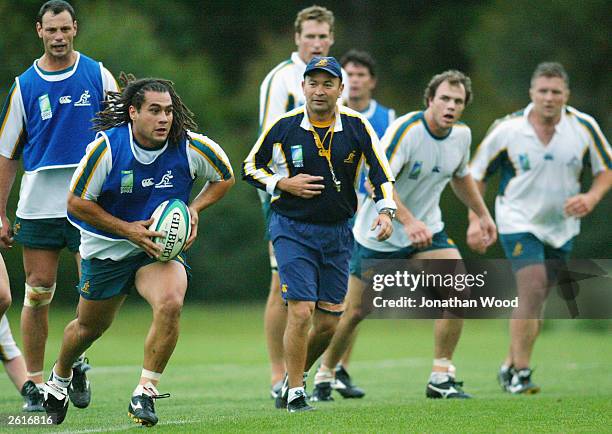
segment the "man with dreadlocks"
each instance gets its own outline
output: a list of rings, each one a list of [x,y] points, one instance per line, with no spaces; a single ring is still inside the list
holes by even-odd
[[[55,416],[55,423],[62,423],[67,411],[67,389],[70,385],[72,360],[91,345],[111,324],[116,313],[133,287],[152,306],[153,318],[145,343],[143,370],[128,407],[129,414],[138,423],[149,427],[157,423],[153,400],[169,396],[159,394],[156,387],[177,342],[180,314],[188,281],[187,267],[183,255],[170,262],[155,261],[161,249],[150,238],[164,235],[147,229],[153,222],[150,216],[160,203],[171,198],[180,198],[187,203],[195,178],[209,182],[189,205],[192,226],[186,249],[190,247],[196,238],[199,212],[220,200],[234,183],[230,162],[221,147],[207,137],[190,131],[197,127],[190,111],[175,92],[172,81],[157,79],[135,79],[121,75],[128,84],[121,93],[110,93],[104,109],[94,120],[97,137],[89,146],[72,179],[68,201],[69,219],[81,229],[82,276],[78,287],[80,294],[77,319],[69,323],[65,330],[61,350],[49,380],[44,387],[46,412]]]
[[[24,411],[41,411],[44,358],[48,329],[48,312],[55,290],[60,251],[66,246],[79,263],[79,232],[67,222],[65,198],[74,169],[85,152],[85,147],[94,137],[90,121],[100,109],[106,92],[118,90],[114,77],[100,63],[74,50],[73,43],[77,33],[76,13],[70,4],[62,0],[50,0],[43,4],[39,11],[36,22],[37,33],[44,46],[44,54],[29,68],[15,80],[0,116],[0,241],[0,248],[11,247],[15,240],[23,246],[23,260],[25,275],[25,290],[21,319],[21,331],[28,378],[27,386],[21,391],[27,401]],[[71,400],[75,406],[82,408],[89,406],[90,394],[85,372],[89,366],[81,356],[74,364],[74,380],[69,391]],[[21,182],[15,224],[11,225],[7,215],[7,202],[21,158],[24,170]],[[0,341],[4,338],[0,331]]]

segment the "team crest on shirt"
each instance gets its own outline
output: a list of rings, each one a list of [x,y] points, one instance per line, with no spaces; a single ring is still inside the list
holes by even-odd
[[[415,161],[413,164],[408,176],[409,178],[414,180],[418,179],[421,173],[422,167],[422,161]]]
[[[531,169],[529,158],[527,153],[523,154],[518,154],[519,160],[519,164],[521,168],[523,171],[527,171]]]
[[[53,114],[49,97],[48,93],[43,95],[41,95],[38,99],[41,116],[42,120],[47,120],[51,118]]]
[[[169,188],[173,187],[173,185],[171,181],[173,179],[172,170],[168,170],[163,176],[162,178],[155,186],[156,189],[165,188]]]
[[[292,145],[291,148],[291,156],[293,164],[294,167],[298,168],[300,167],[304,167],[303,152],[302,146],[300,145]]]
[[[581,162],[575,155],[567,164],[567,166],[572,167],[579,167],[581,163]]]
[[[351,152],[344,160],[345,163],[349,164],[353,164],[356,153],[355,151],[351,151]]]
[[[91,96],[89,92],[89,90],[85,90],[81,95],[78,101],[74,103],[74,106],[91,106],[91,104],[90,100]]]
[[[121,194],[128,193],[132,193],[133,189],[133,170],[122,170],[121,173],[121,181],[120,192]]]

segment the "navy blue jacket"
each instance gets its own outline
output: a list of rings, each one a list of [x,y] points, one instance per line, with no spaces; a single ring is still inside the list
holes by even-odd
[[[242,175],[244,180],[272,195],[271,206],[274,211],[285,216],[293,219],[315,223],[336,223],[352,217],[357,207],[357,198],[355,192],[356,179],[363,160],[368,164],[370,180],[374,187],[377,208],[396,208],[392,198],[392,184],[394,180],[385,154],[379,148],[377,136],[368,121],[360,114],[346,107],[338,105],[331,149],[331,159],[335,175],[341,186],[340,192],[335,187],[327,159],[319,154],[314,137],[314,129],[303,107],[298,108],[279,118],[268,130],[263,133],[243,163]],[[301,173],[324,177],[322,183],[325,187],[322,194],[309,199],[301,198],[275,188],[278,181],[284,177],[291,177]],[[329,135],[323,144],[326,150],[329,146]],[[324,135],[320,134],[322,141]]]

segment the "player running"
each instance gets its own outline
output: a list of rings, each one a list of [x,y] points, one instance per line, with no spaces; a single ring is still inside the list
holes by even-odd
[[[367,199],[357,215],[354,231],[357,254],[352,258],[349,291],[353,293],[328,349],[326,358],[316,374],[313,400],[330,401],[331,385],[334,381],[334,367],[345,350],[355,328],[368,312],[368,306],[363,305],[361,295],[365,288],[361,279],[361,261],[365,259],[462,259],[456,246],[446,233],[439,205],[440,197],[446,185],[450,182],[458,198],[477,214],[482,231],[483,244],[490,245],[497,239],[495,225],[468,171],[469,154],[471,139],[470,129],[458,121],[472,97],[470,78],[458,71],[450,70],[433,77],[425,90],[425,110],[412,112],[398,118],[389,128],[382,140],[393,174],[396,178],[394,196],[398,209],[392,237],[381,243],[369,223],[376,212],[373,200]],[[463,390],[461,382],[456,381],[452,358],[461,334],[463,320],[446,311],[443,318],[434,322],[434,357],[432,369],[425,395],[430,398],[470,398]]]
[[[150,239],[164,234],[146,229],[154,221],[150,217],[158,205],[166,200],[177,198],[188,204],[191,190],[196,178],[208,183],[189,205],[191,220],[191,235],[184,248],[189,249],[197,236],[198,214],[221,199],[234,183],[231,166],[223,150],[209,138],[189,131],[196,128],[191,112],[176,93],[171,82],[159,79],[143,79],[130,82],[121,93],[111,93],[103,111],[94,119],[95,129],[100,132],[89,146],[72,179],[68,204],[70,220],[81,229],[82,276],[78,287],[80,295],[77,318],[68,324],[64,332],[62,347],[49,380],[44,386],[46,412],[55,415],[54,423],[61,424],[67,412],[67,391],[72,381],[71,360],[94,343],[110,326],[117,312],[133,287],[152,306],[153,318],[144,346],[144,362],[139,382],[132,395],[127,411],[135,422],[148,426],[158,423],[153,401],[170,395],[157,392],[157,385],[174,350],[179,335],[179,319],[188,282],[188,268],[182,255],[169,262],[156,262],[161,248]]]
[[[537,66],[531,78],[530,96],[531,102],[526,108],[495,122],[480,146],[471,164],[471,172],[483,193],[490,176],[500,169],[501,180],[496,201],[496,218],[504,251],[514,270],[520,305],[514,310],[510,325],[510,346],[508,354],[498,373],[498,379],[503,390],[515,394],[535,394],[541,389],[531,380],[530,359],[542,323],[541,316],[549,289],[556,280],[544,260],[565,260],[569,257],[575,236],[580,232],[580,219],[590,214],[612,185],[612,154],[610,146],[595,120],[590,116],[566,105],[569,97],[569,78],[562,64],[548,61]],[[469,246],[483,254],[487,246],[482,244],[479,226],[471,214],[467,237]],[[580,178],[585,164],[590,163],[594,179],[589,190],[582,194]]]

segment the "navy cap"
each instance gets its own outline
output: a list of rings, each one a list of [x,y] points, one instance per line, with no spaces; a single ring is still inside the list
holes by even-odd
[[[327,72],[334,76],[340,78],[342,82],[342,76],[341,67],[338,61],[333,57],[321,57],[317,56],[312,59],[308,64],[304,73],[304,77],[313,71],[318,70],[322,70]]]

